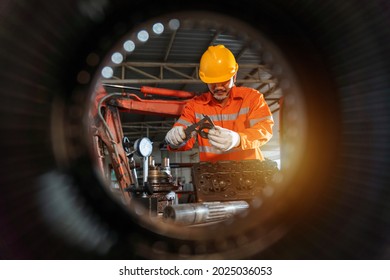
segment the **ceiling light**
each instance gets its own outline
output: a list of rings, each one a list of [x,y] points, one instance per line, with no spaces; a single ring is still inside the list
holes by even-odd
[[[180,21],[177,19],[171,19],[169,22],[169,26],[171,30],[175,30],[179,29],[180,25]]]
[[[138,40],[142,42],[146,42],[149,38],[149,35],[147,31],[146,30],[142,30],[138,32],[137,36]]]
[[[113,75],[113,69],[111,67],[107,66],[103,68],[101,74],[102,72],[102,76],[105,78],[107,78],[107,79],[112,77]]]
[[[121,53],[117,52],[115,52],[111,57],[112,62],[116,64],[118,64],[122,63],[123,59],[123,55]]]
[[[135,43],[131,40],[126,41],[123,45],[123,47],[127,52],[131,52],[134,51],[135,47]]]
[[[155,23],[152,28],[154,33],[159,35],[159,34],[163,33],[164,29],[164,25],[161,23]]]

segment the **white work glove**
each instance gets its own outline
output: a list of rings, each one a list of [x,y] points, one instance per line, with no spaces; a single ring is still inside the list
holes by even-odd
[[[217,126],[216,125],[213,129],[209,130],[208,134],[208,138],[211,145],[223,151],[228,151],[233,148],[238,146],[240,143],[240,135],[234,131]]]
[[[182,126],[174,126],[174,127],[170,129],[166,135],[165,139],[168,143],[174,147],[178,147],[181,144],[186,140],[186,135],[184,131],[184,127]]]

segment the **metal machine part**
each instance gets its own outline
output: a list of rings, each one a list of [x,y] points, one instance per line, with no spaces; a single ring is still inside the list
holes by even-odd
[[[192,168],[192,175],[198,202],[217,201],[244,200],[250,200],[257,196],[262,196],[264,188],[272,184],[273,176],[279,171],[276,162],[267,159],[263,161],[257,160],[227,161],[220,161],[216,163],[202,162],[194,164]]]
[[[149,157],[148,170],[148,180],[149,184],[153,187],[154,192],[168,192],[172,191],[174,187],[173,182],[173,180],[169,164],[169,158],[163,158],[161,166],[156,166],[155,164],[152,156]]]
[[[248,202],[244,201],[229,201],[225,202],[212,202],[196,203],[180,204],[172,205],[165,207],[163,214],[164,221],[182,225],[191,225],[214,222],[225,220],[230,218],[237,214],[245,212],[249,207]]]
[[[174,199],[169,194],[173,193],[173,192],[176,187],[173,182],[173,178],[171,174],[171,171],[169,163],[169,158],[163,158],[160,166],[156,165],[154,160],[152,156],[149,156],[148,161],[148,183],[152,188],[154,193],[153,195],[157,200],[157,212],[162,213],[165,207],[174,203]]]
[[[208,138],[208,133],[206,130],[212,129],[215,126],[210,117],[206,115],[203,115],[203,118],[198,122],[189,126],[185,129],[186,139],[190,139],[192,135],[193,132],[199,133],[199,135],[203,138]]]

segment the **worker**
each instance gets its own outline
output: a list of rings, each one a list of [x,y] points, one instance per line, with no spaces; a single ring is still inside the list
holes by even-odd
[[[238,65],[234,56],[230,50],[223,45],[208,47],[201,57],[199,71],[200,79],[207,84],[209,91],[193,98],[185,106],[180,117],[166,135],[165,139],[170,151],[183,151],[192,149],[197,137],[200,161],[216,162],[222,160],[241,160],[254,159],[265,160],[260,148],[272,138],[273,117],[263,95],[257,90],[246,87],[235,86],[237,75]],[[186,138],[185,129],[189,126],[201,120],[204,116],[208,116],[212,121],[215,127],[208,131],[208,137],[203,139],[200,135]]]

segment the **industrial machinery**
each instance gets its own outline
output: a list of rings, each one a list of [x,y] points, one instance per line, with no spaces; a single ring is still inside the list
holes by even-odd
[[[124,136],[119,112],[151,114],[156,114],[172,117],[179,116],[186,101],[146,100],[133,93],[108,93],[101,85],[96,91],[94,104],[90,111],[91,125],[91,132],[93,136],[93,145],[100,172],[106,182],[115,181],[114,188],[108,183],[108,189],[126,205],[130,205],[131,200],[137,200],[151,209],[151,213],[157,214],[157,203],[166,200],[173,200],[167,194],[175,189],[170,172],[169,159],[164,157],[161,166],[156,166],[151,158],[152,144],[148,138],[144,137],[131,142],[128,138]],[[158,94],[166,96],[175,96],[179,98],[192,98],[194,94],[183,91],[160,89],[149,87],[141,87],[140,91],[145,94]],[[142,167],[143,173],[141,181],[138,177],[136,162],[134,156],[142,157]]]
[[[179,204],[176,198],[182,192],[172,177],[169,157],[162,157],[161,163],[157,164],[152,156],[153,144],[146,136],[132,141],[124,136],[120,116],[120,112],[151,114],[157,114],[170,117],[178,117],[186,103],[194,94],[189,92],[145,87],[139,89],[127,88],[133,90],[138,90],[145,94],[168,96],[174,96],[182,100],[167,100],[143,99],[133,93],[108,93],[101,85],[97,91],[94,105],[91,111],[91,127],[93,138],[93,144],[100,172],[107,183],[108,191],[118,198],[125,206],[129,206],[133,203],[139,203],[147,209],[150,216],[160,217],[163,222],[185,225],[203,224],[221,221],[248,210],[254,198],[260,199],[264,190],[271,182],[278,169],[276,163],[268,160],[264,161],[253,160],[236,162],[232,161],[213,163],[203,162],[191,164],[195,200],[191,203]],[[188,138],[195,133],[199,133],[201,137],[207,137],[207,133],[214,125],[207,115],[202,120],[186,129]],[[142,164],[137,165],[134,157],[142,158]]]

